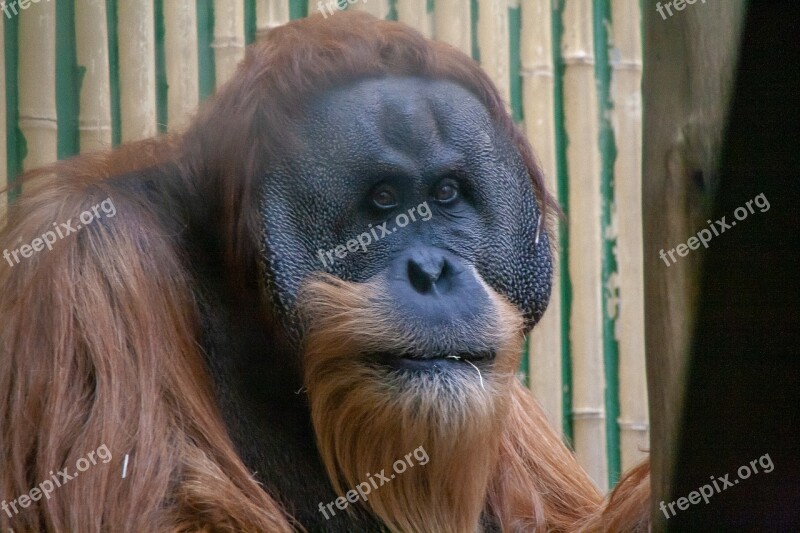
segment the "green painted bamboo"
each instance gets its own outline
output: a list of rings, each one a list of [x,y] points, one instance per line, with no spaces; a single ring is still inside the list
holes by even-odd
[[[79,68],[77,61],[75,30],[75,7],[74,2],[58,2],[56,6],[56,107],[58,121],[57,130],[57,155],[59,159],[67,158],[80,152],[80,140],[78,123],[79,109],[80,83],[86,68]]]
[[[256,0],[244,0],[245,32],[245,44],[249,44],[255,41],[256,35]]]
[[[168,87],[166,67],[165,36],[164,7],[164,0],[154,0],[155,47],[156,96],[157,124],[159,133],[163,133],[167,131],[168,127]]]
[[[522,78],[520,74],[521,63],[520,54],[521,34],[521,10],[519,6],[509,8],[508,13],[509,37],[509,52],[510,100],[512,115],[515,122],[520,123],[523,119],[522,92]]]
[[[308,12],[308,0],[289,0],[289,9],[290,19],[294,20],[300,18],[307,16]]]
[[[0,51],[0,161],[5,162],[4,164],[0,164],[0,216],[7,210],[7,193],[8,175],[6,166],[8,159],[7,152],[8,148],[7,135],[6,83],[5,78],[5,50],[4,45],[5,35],[5,25],[3,20],[0,20],[0,46],[4,47]]]
[[[620,471],[628,470],[646,457],[649,446],[649,420],[645,352],[645,324],[642,187],[642,118],[641,95],[642,71],[641,14],[639,10],[639,0],[611,0],[612,48],[616,51],[611,66],[611,91],[613,107],[610,116],[618,152],[614,167],[614,192],[616,208],[612,219],[617,230],[616,247],[620,298],[617,323],[619,382]]]
[[[197,0],[197,20],[198,42],[198,77],[200,97],[201,101],[213,94],[216,86],[216,77],[215,54],[212,45],[214,38],[214,17],[213,0]]]
[[[522,93],[522,79],[520,75],[520,41],[521,19],[520,6],[509,8],[508,12],[509,34],[509,60],[510,98],[511,110],[514,121],[518,123],[523,120],[523,113],[521,93]],[[523,342],[522,353],[520,365],[520,372],[523,377],[525,386],[529,386],[529,354],[528,339],[526,335]]]
[[[475,61],[480,62],[480,50],[478,42],[478,0],[470,0],[471,28],[471,56]]]
[[[109,76],[111,111],[112,139],[112,145],[115,146],[119,145],[121,141],[121,118],[119,82],[120,78],[119,69],[119,54],[117,34],[117,0],[106,0],[106,10],[108,38]]]
[[[523,338],[521,349],[521,356],[520,365],[518,373],[522,382],[526,388],[530,388],[530,366],[529,339],[526,334]]]
[[[27,154],[27,147],[26,140],[19,127],[18,48],[18,17],[4,19],[4,50],[6,90],[6,115],[7,155],[8,203],[12,203],[21,191],[21,185],[15,185],[16,180],[23,170],[22,162]]]
[[[396,4],[398,0],[389,0],[389,10],[385,20],[398,21],[398,14]]]
[[[563,1],[556,0],[552,18],[552,45],[554,72],[554,99],[558,185],[557,198],[564,212],[564,217],[568,216],[569,204],[569,190],[567,152],[568,139],[566,134],[563,92],[563,78],[565,66],[561,53],[561,38],[563,31]],[[571,314],[572,292],[569,271],[569,236],[561,218],[559,245],[559,262],[561,285],[561,293],[553,297],[561,297],[562,351],[562,380],[563,388],[562,407],[563,411],[562,428],[565,440],[571,447],[573,441],[572,392],[572,376],[571,345],[569,327]]]
[[[616,236],[613,232],[611,217],[614,200],[614,178],[613,171],[617,153],[611,124],[608,118],[611,107],[610,90],[610,76],[607,26],[611,21],[609,0],[595,0],[593,6],[594,22],[593,26],[595,57],[595,76],[598,93],[599,129],[599,141],[601,156],[601,179],[603,246],[602,276],[603,284],[603,343],[605,376],[606,442],[608,466],[609,486],[615,485],[620,473],[619,428],[618,424],[619,412],[618,342],[615,337],[615,330],[619,293],[615,282],[617,270],[617,263],[615,254]]]

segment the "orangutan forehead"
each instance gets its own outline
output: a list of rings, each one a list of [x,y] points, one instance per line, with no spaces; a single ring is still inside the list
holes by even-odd
[[[369,132],[376,139],[382,139],[391,145],[424,145],[442,138],[465,141],[472,140],[488,141],[487,131],[493,130],[493,125],[486,107],[468,90],[454,82],[416,77],[388,77],[364,79],[324,91],[312,98],[303,128],[306,134],[317,128],[332,129],[341,134]]]

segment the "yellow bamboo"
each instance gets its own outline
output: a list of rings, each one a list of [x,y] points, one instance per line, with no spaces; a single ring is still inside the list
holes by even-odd
[[[168,0],[164,5],[166,70],[168,89],[168,124],[171,131],[179,130],[186,124],[197,108],[199,101],[197,16],[195,0]]]
[[[79,65],[86,69],[81,83],[79,127],[81,153],[105,149],[111,146],[112,138],[108,42],[108,31],[106,23],[106,0],[77,0],[75,4],[75,17],[77,60]]]
[[[523,3],[521,9],[521,75],[523,79],[522,101],[525,112],[525,131],[536,153],[545,177],[547,189],[554,195],[557,189],[557,166],[556,161],[554,93],[554,71],[551,40],[552,11],[550,0],[530,0]],[[532,389],[550,421],[558,428],[562,428],[562,364],[560,279],[557,263],[554,269],[552,293],[548,309],[532,333],[529,342],[529,380]],[[558,239],[558,228],[556,227],[553,238]]]
[[[215,51],[216,77],[217,88],[225,83],[233,74],[238,64],[244,56],[245,41],[244,20],[244,5],[242,0],[214,0],[214,16],[215,22],[213,47]]]
[[[569,267],[573,297],[570,322],[570,334],[572,353],[574,444],[578,460],[601,489],[606,489],[608,484],[608,468],[606,454],[606,417],[604,397],[605,382],[604,375],[602,312],[602,239],[601,217],[602,199],[600,193],[601,161],[598,144],[599,119],[597,94],[595,90],[592,3],[584,0],[566,0],[563,13],[563,30],[561,50],[565,66],[563,85],[566,132],[569,141],[567,152],[569,175]]]
[[[644,325],[644,291],[641,166],[642,158],[641,136],[642,132],[641,84],[642,70],[639,0],[612,0],[611,8],[613,45],[618,57],[611,64],[612,71],[610,92],[613,106],[610,115],[617,151],[614,169],[615,207],[612,223],[617,235],[617,260],[620,294],[617,338],[619,345],[620,442],[621,464],[623,471],[633,466],[644,458],[649,447],[649,424],[646,381]]]
[[[354,9],[367,12],[376,17],[384,20],[388,16],[390,9],[389,0],[356,0],[353,4],[349,6],[349,9]]]
[[[57,123],[55,73],[55,3],[38,3],[19,13],[19,101],[19,126],[27,142],[27,155],[23,164],[25,170],[41,166],[57,160]]]
[[[258,38],[265,35],[272,29],[281,25],[289,21],[289,4],[288,0],[257,0],[256,9],[256,15],[257,25],[256,33]],[[308,11],[313,12],[315,6],[310,6]]]
[[[510,101],[510,74],[508,10],[510,3],[506,0],[478,0],[478,20],[477,35],[481,66],[489,75],[497,86],[506,104]]]
[[[428,0],[397,0],[396,7],[399,21],[415,28],[427,37],[431,37],[433,29],[433,20],[432,13],[429,13],[427,9]]]
[[[434,32],[434,38],[452,45],[467,55],[471,55],[472,46],[471,15],[470,3],[464,0],[437,0],[435,4],[433,20]]]
[[[121,139],[125,142],[154,136],[157,132],[154,25],[154,15],[152,2],[129,2],[118,2],[118,31],[119,54]]]

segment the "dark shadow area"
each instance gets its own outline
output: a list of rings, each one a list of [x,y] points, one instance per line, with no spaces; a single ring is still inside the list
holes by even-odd
[[[734,97],[725,141],[714,221],[725,217],[730,227],[709,246],[701,280],[699,312],[693,344],[672,502],[707,487],[708,501],[686,502],[667,523],[669,531],[800,531],[800,308],[800,146],[800,79],[800,36],[800,6],[796,0],[782,1],[752,1],[746,19]],[[765,212],[754,205],[745,218],[737,220],[735,211],[763,193],[770,206]]]

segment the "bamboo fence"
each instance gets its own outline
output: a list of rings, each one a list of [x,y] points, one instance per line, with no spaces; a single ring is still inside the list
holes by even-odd
[[[165,33],[164,37],[166,61],[168,126],[173,129],[179,129],[186,124],[199,104],[200,97],[198,81],[198,60],[197,3],[192,0],[168,0],[164,6],[164,19]]]
[[[6,125],[8,122],[5,103],[7,102],[6,85],[4,82],[4,76],[0,76],[0,162],[8,162],[8,137]],[[2,164],[0,167],[0,188],[4,187],[8,182],[8,175],[9,173],[8,164]],[[0,194],[0,213],[4,213],[7,206],[8,195],[4,194]],[[5,74],[6,70],[5,53],[0,54],[0,73]],[[0,44],[5,43],[5,24],[0,24]]]
[[[499,87],[511,113],[533,144],[551,192],[557,196],[565,214],[554,235],[558,249],[550,308],[523,347],[522,376],[599,487],[606,489],[650,447],[644,355],[641,177],[641,81],[642,67],[640,7],[638,0],[358,0],[348,7],[409,24],[430,37],[444,41],[477,59]],[[37,3],[13,17],[1,17],[0,90],[2,181],[10,183],[21,171],[69,156],[184,127],[199,103],[232,76],[247,44],[289,20],[317,13],[321,4],[304,0],[158,0],[135,2],[112,0]],[[12,187],[2,201],[17,194]]]

